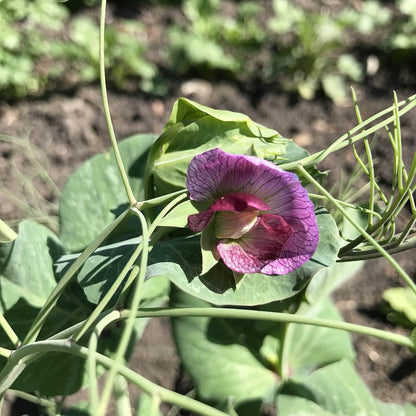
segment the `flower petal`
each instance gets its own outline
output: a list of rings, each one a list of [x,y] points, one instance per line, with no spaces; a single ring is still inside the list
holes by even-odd
[[[215,212],[220,211],[230,211],[235,212],[248,211],[252,212],[260,210],[268,210],[269,206],[254,195],[242,193],[233,193],[220,198],[213,203],[206,211],[188,216],[188,227],[194,232],[199,232],[206,228],[209,224]]]
[[[257,211],[236,212],[228,211],[224,211],[222,212],[218,212],[215,217],[215,233],[216,237],[220,239],[225,238],[238,239],[249,231],[256,223],[258,215]]]
[[[238,212],[260,210],[266,211],[270,209],[269,205],[264,202],[263,200],[252,194],[242,193],[232,193],[224,196],[214,201],[214,203],[210,206],[209,210],[218,211],[231,211]]]
[[[284,247],[278,259],[266,265],[261,271],[263,274],[280,274],[280,275],[288,273],[303,265],[306,261],[310,259],[316,250],[319,240],[319,232],[314,214],[313,213],[308,217],[297,220],[292,219],[288,222],[291,226],[293,230],[293,234]]]
[[[219,254],[227,267],[236,272],[243,273],[253,273],[260,272],[268,264],[278,259],[285,245],[292,235],[293,231],[283,218],[279,216],[266,214],[259,217],[255,226],[241,238],[237,240],[224,239],[219,241],[217,248]]]
[[[281,189],[284,193],[284,188],[287,181],[286,177],[296,177],[294,174],[284,171],[272,163],[259,158],[250,156],[229,154],[218,148],[214,148],[196,156],[192,159],[188,168],[186,186],[190,193],[190,199],[199,201],[215,200],[228,194],[242,192],[255,195],[259,198],[267,202],[264,198],[270,195],[270,187]]]
[[[207,210],[196,214],[189,215],[187,220],[189,229],[193,232],[199,232],[203,230],[208,227],[215,212]]]

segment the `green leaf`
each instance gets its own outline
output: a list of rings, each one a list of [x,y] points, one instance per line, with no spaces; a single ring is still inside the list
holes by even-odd
[[[283,368],[286,373],[284,377],[296,377],[303,374],[307,374],[319,367],[329,363],[344,359],[354,360],[355,354],[350,336],[347,332],[323,327],[317,327],[309,325],[294,324],[290,324],[287,330],[284,338],[283,355]],[[318,317],[338,321],[342,321],[342,317],[330,299],[327,298],[312,306],[304,302],[295,314],[310,317]]]
[[[390,415],[399,416],[416,416],[416,406],[409,404],[402,406],[396,404],[390,403],[379,402],[380,410],[380,415],[383,416],[392,416]]]
[[[231,320],[191,317],[173,318],[173,330],[179,353],[185,368],[197,386],[198,394],[202,399],[217,402],[226,402],[231,397],[236,403],[249,402],[264,398],[277,387],[277,376],[265,366],[260,356],[261,338],[250,321]],[[179,307],[205,307],[210,305],[175,289],[171,297],[172,306]]]
[[[60,222],[60,239],[67,250],[71,252],[79,251],[86,247],[106,226],[128,206],[128,201],[112,151],[96,156],[86,162],[70,177],[63,190],[60,202],[59,214]],[[147,135],[137,135],[124,140],[119,143],[120,152],[126,169],[133,192],[137,200],[144,200],[143,178],[145,162],[148,150],[155,138],[151,133]],[[137,222],[133,222],[123,231],[126,233],[138,228]]]
[[[295,379],[293,383],[289,383],[281,389],[281,393],[277,397],[277,405],[278,413],[287,416],[299,416],[300,406],[304,406],[305,411],[305,415],[346,416],[368,415],[375,416],[380,416],[379,405],[354,368],[353,364],[346,360],[342,360],[323,367],[307,375]],[[322,413],[318,413],[318,409],[322,409]],[[304,400],[299,400],[300,396]]]
[[[313,278],[307,288],[305,294],[309,302],[315,303],[329,295],[333,291],[348,279],[353,277],[360,269],[363,265],[363,261],[356,261],[352,262],[338,262],[327,268],[321,269]],[[341,246],[347,244],[346,240],[352,240],[358,237],[359,233],[353,225],[349,221],[344,218],[339,226],[339,230],[344,239],[340,238],[339,239]],[[366,214],[356,209],[347,208],[347,211],[354,221],[365,228],[368,220]]]
[[[54,234],[45,227],[28,220],[20,223],[19,227],[18,238],[13,242],[0,245],[0,283],[1,299],[0,308],[2,312],[7,311],[21,299],[33,307],[41,307],[44,303],[56,284],[53,269],[53,262],[63,251],[58,240]]]
[[[78,273],[77,279],[89,302],[94,304],[98,304],[111,287],[118,276],[141,241],[141,237],[137,237],[98,248],[86,261]],[[142,299],[145,300],[164,296],[168,293],[169,285],[166,279],[153,279],[149,281],[150,277],[160,276],[161,275],[149,272],[144,285]],[[63,256],[56,263],[56,274],[63,275],[73,262],[81,255],[77,253]],[[116,301],[124,284],[121,284],[114,296],[112,304]]]
[[[278,402],[279,412],[286,416],[335,416],[334,413],[328,412],[318,405],[312,401],[302,397],[280,394],[278,397]]]
[[[188,216],[193,214],[198,213],[198,211],[190,200],[186,200],[188,201],[183,202],[178,205],[167,214],[158,225],[158,226],[183,228],[187,226],[187,220]]]
[[[307,156],[307,152],[298,146],[291,140],[283,138],[279,133],[254,122],[248,116],[228,111],[215,110],[185,99],[181,97],[175,104],[170,118],[162,134],[157,140],[151,150],[146,171],[146,181],[152,181],[155,188],[155,195],[159,196],[184,188],[187,169],[190,161],[194,156],[210,149],[218,147],[230,153],[251,155],[266,159],[276,164],[280,164],[295,161]]]
[[[232,305],[255,305],[262,304],[291,297],[303,289],[307,283],[319,270],[332,264],[335,260],[338,249],[338,230],[330,214],[326,210],[319,208],[316,213],[320,236],[319,245],[313,257],[301,267],[286,275],[280,276],[272,276],[260,274],[246,274],[236,287],[232,272],[221,263],[211,268],[207,274],[200,275],[202,267],[201,263],[200,242],[198,236],[187,237],[158,242],[153,248],[150,255],[150,264],[157,263],[160,273],[166,275],[171,281],[185,292],[214,304],[221,305],[227,304]],[[175,263],[180,266],[173,267],[170,263]]]
[[[416,296],[410,287],[403,288],[399,287],[397,288],[392,288],[388,289],[383,293],[383,297],[389,304],[393,311],[404,314],[408,321],[414,325],[416,325]]]
[[[347,96],[347,91],[345,81],[343,76],[339,74],[327,74],[323,75],[321,80],[323,89],[326,95],[330,98],[337,104],[342,104],[345,100]]]

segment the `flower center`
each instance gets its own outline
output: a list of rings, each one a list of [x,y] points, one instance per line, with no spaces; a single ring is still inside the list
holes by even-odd
[[[215,218],[215,232],[216,238],[221,239],[226,238],[237,239],[245,234],[250,231],[257,221],[259,211],[257,210],[255,211],[236,212],[230,211],[221,211],[216,213]]]

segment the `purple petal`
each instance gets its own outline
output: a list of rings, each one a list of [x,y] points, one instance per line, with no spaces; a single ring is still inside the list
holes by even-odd
[[[220,240],[217,246],[218,253],[227,267],[236,272],[241,273],[253,273],[260,272],[265,266],[279,257],[286,243],[290,238],[293,232],[291,228],[282,217],[274,215],[264,215],[258,218],[257,224],[247,233],[241,238],[237,240]]]
[[[214,211],[210,211],[208,210],[200,213],[189,215],[187,220],[189,229],[193,232],[199,232],[203,230],[208,227],[214,214]]]
[[[239,193],[227,195],[215,201],[206,211],[188,216],[188,227],[194,232],[199,232],[206,228],[209,224],[215,212],[220,211],[243,212],[245,211],[250,212],[257,210],[268,210],[269,206],[256,196],[251,194]]]
[[[228,211],[239,212],[248,211],[261,210],[265,211],[270,209],[269,205],[268,205],[262,200],[256,196],[252,194],[242,193],[233,193],[224,196],[217,200],[210,206],[209,210],[218,211]]]
[[[278,259],[270,263],[260,271],[265,274],[286,274],[298,268],[311,258],[316,250],[319,240],[319,233],[314,214],[312,213],[309,217],[298,220],[292,219],[289,223],[293,230],[293,234],[284,247]]]
[[[213,201],[231,193],[244,193],[253,194],[267,203],[266,197],[270,196],[271,190],[275,192],[280,191],[284,193],[284,189],[289,178],[296,177],[295,175],[284,171],[272,163],[256,157],[241,155],[235,155],[224,152],[220,148],[215,148],[196,156],[192,159],[188,168],[186,186],[190,193],[190,199],[198,201]]]

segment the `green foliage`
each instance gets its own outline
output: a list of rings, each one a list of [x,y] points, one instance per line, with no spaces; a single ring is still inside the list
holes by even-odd
[[[235,112],[215,110],[186,99],[179,99],[175,104],[170,117],[161,136],[157,139],[150,153],[146,170],[146,182],[149,191],[148,198],[153,196],[153,191],[156,196],[175,191],[185,187],[186,170],[192,157],[199,153],[219,146],[225,151],[236,154],[248,154],[266,159],[278,165],[291,161],[296,161],[307,155],[306,151],[295,144],[292,140],[284,138],[276,131],[260,125],[245,115]]]
[[[1,2],[0,13],[0,89],[5,93],[19,96],[34,92],[43,87],[48,79],[47,69],[50,64],[48,56],[51,51],[51,47],[45,34],[46,30],[55,34],[62,28],[63,21],[67,15],[66,8],[55,0],[5,0]]]
[[[68,180],[62,192],[59,211],[60,225],[60,238],[67,251],[72,252],[82,250],[116,217],[128,206],[128,202],[118,170],[113,153],[109,152],[94,157],[82,165]],[[143,186],[143,180],[144,168],[148,150],[155,139],[155,134],[133,136],[120,144],[120,151],[131,179],[131,183],[135,196],[139,200],[144,199]],[[134,226],[137,230],[137,223],[133,221]],[[131,225],[129,231],[125,228],[125,232],[131,232]]]
[[[105,35],[106,63],[109,81],[119,88],[138,89],[158,95],[167,94],[168,84],[161,74],[167,71],[173,75],[195,75],[211,79],[222,75],[244,83],[260,82],[288,91],[296,91],[304,98],[311,99],[321,90],[335,102],[341,103],[347,98],[347,87],[352,82],[362,82],[365,75],[363,56],[370,54],[386,58],[383,62],[404,65],[413,59],[416,46],[415,30],[416,22],[414,3],[410,0],[397,0],[393,11],[376,0],[371,0],[351,5],[345,5],[335,13],[309,11],[286,0],[274,0],[270,3],[247,0],[233,3],[231,12],[216,0],[184,0],[175,4],[161,1],[159,7],[181,7],[184,19],[173,18],[163,29],[160,36],[161,48],[148,55],[148,47],[155,47],[148,35],[150,28],[136,19],[116,18],[113,24],[107,26]],[[98,80],[98,24],[93,18],[69,13],[80,8],[95,7],[98,2],[94,0],[63,3],[58,0],[4,0],[0,9],[0,87],[4,96],[20,96],[36,93],[55,86]]]
[[[98,23],[90,17],[72,17],[63,3],[57,0],[24,0],[14,1],[4,0],[0,8],[0,25],[2,29],[0,35],[0,88],[5,96],[22,96],[39,92],[57,82],[63,85],[76,82],[93,82],[99,78],[98,62],[99,58],[98,43]],[[105,34],[106,54],[106,65],[112,69],[109,80],[119,87],[125,88],[135,81],[142,90],[164,95],[166,87],[160,78],[156,66],[144,57],[146,51],[144,26],[137,22],[125,19],[116,26],[110,26]]]
[[[416,295],[408,288],[403,288],[390,288],[383,293],[383,299],[387,302],[389,306],[386,310],[388,319],[392,322],[396,323],[409,328],[414,328],[416,325]]]

